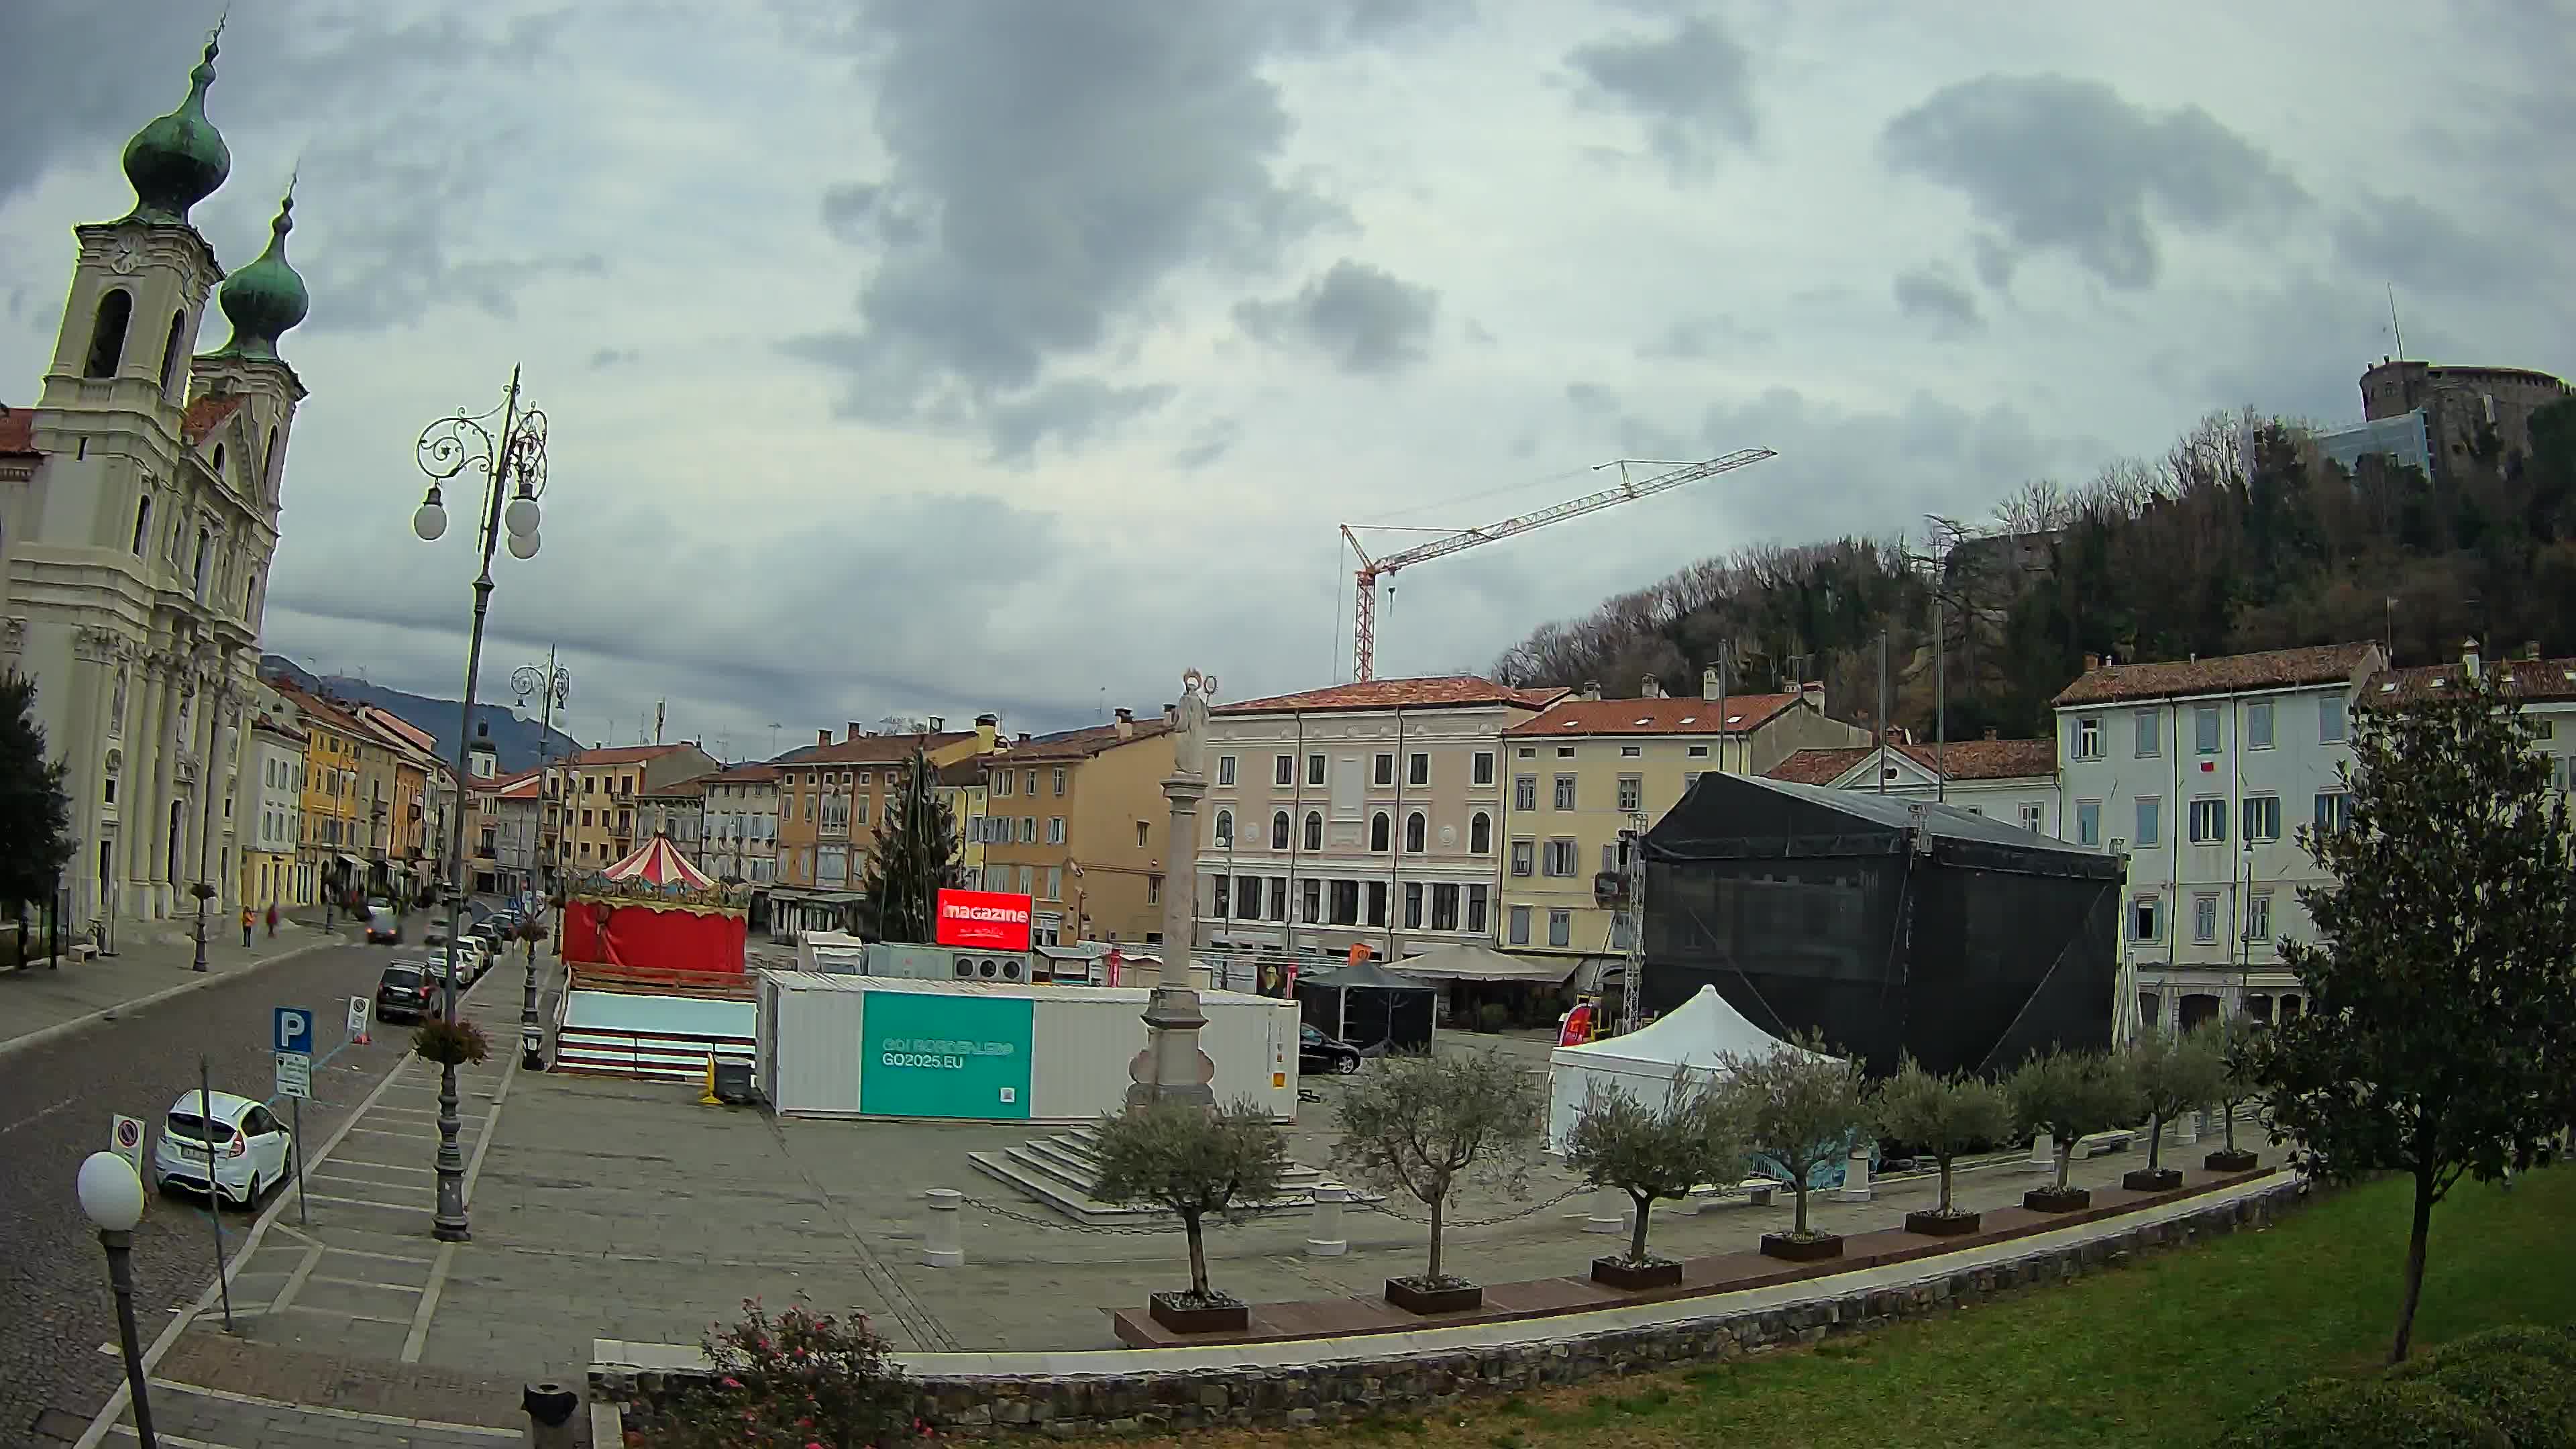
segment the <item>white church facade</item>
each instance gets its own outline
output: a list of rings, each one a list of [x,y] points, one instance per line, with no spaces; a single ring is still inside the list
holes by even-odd
[[[267,252],[230,278],[187,213],[225,180],[230,155],[204,110],[218,47],[210,41],[180,108],[145,125],[122,153],[137,204],[123,219],[75,227],[79,250],[54,354],[35,407],[0,409],[0,576],[6,576],[0,664],[33,678],[48,747],[66,764],[75,852],[61,882],[71,927],[105,921],[110,932],[194,921],[197,881],[217,890],[206,909],[215,930],[238,908],[243,851],[258,847],[239,800],[259,797],[245,740],[268,573],[275,552],[286,447],[305,388],[276,345],[307,313],[307,291],[284,256],[293,200],[280,204]],[[219,349],[197,352],[210,299],[224,312],[231,334]]]

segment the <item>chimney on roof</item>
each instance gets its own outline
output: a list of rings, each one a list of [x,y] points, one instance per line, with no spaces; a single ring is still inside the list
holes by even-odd
[[[1134,717],[1132,709],[1122,707],[1115,710],[1115,729],[1118,737],[1123,740],[1132,738],[1134,733]]]
[[[1017,737],[1017,744],[1022,745],[1026,745],[1030,743],[1031,739],[1030,733],[1026,732],[1020,732]]]
[[[927,720],[927,731],[933,734],[944,733],[945,717],[937,716],[930,716]]]
[[[2097,671],[2103,666],[2099,654],[2087,652],[2084,656],[2084,670],[2088,673]]]
[[[1800,682],[1798,693],[1803,699],[1812,700],[1819,712],[1824,711],[1825,701],[1825,683],[1820,679]]]
[[[872,732],[865,731],[859,722],[845,722],[845,740],[856,740]]]
[[[1713,665],[1703,669],[1701,678],[1702,698],[1706,701],[1716,701],[1721,697],[1722,691],[1721,677],[1718,669]]]
[[[1996,741],[1999,737],[1998,728],[1989,725],[1983,732],[1983,738],[1988,741]]]
[[[1665,693],[1657,677],[1650,674],[1643,677],[1641,684],[1641,697],[1649,699],[1664,698]]]
[[[1580,698],[1587,701],[1599,701],[1602,697],[1602,685],[1596,678],[1585,681],[1579,694]]]
[[[832,742],[828,728],[819,728],[818,733],[818,745],[827,746]]]
[[[2526,640],[2523,646],[2521,658],[2536,661],[2542,657],[2539,642],[2535,640]]]
[[[2481,672],[2480,643],[2474,636],[2463,641],[2461,658],[2465,677],[2476,678]]]
[[[979,753],[991,752],[998,744],[998,715],[990,712],[978,715],[975,722]]]

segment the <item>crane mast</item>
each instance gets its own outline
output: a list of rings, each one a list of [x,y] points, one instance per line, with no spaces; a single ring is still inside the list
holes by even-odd
[[[1549,525],[1654,495],[1774,457],[1774,450],[1753,447],[1695,463],[1624,459],[1597,465],[1595,471],[1617,467],[1621,480],[1616,486],[1492,524],[1447,535],[1382,558],[1371,559],[1351,524],[1342,525],[1342,533],[1361,564],[1355,572],[1354,679],[1364,681],[1373,678],[1377,580],[1410,565],[1512,537]],[[1653,467],[1667,470],[1642,479],[1631,478],[1630,468]]]

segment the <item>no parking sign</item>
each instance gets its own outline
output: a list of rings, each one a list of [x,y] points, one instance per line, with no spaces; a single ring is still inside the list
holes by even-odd
[[[143,1176],[142,1151],[144,1124],[139,1118],[112,1113],[111,1132],[111,1151],[128,1163],[140,1180]]]

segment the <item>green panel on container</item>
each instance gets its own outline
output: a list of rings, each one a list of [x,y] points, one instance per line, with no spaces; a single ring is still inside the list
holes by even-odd
[[[863,1008],[860,1110],[869,1115],[1013,1120],[1029,1118],[1034,1006],[1032,999],[921,992],[869,991]]]

